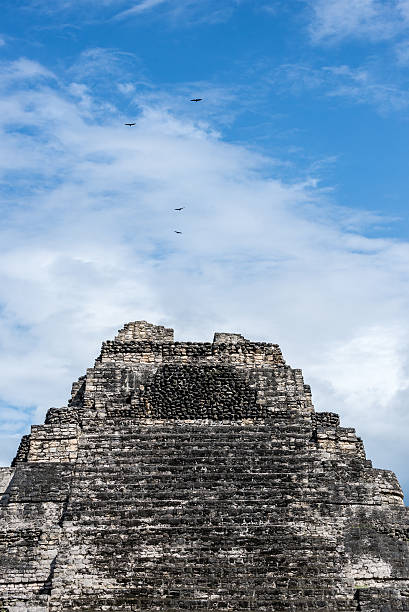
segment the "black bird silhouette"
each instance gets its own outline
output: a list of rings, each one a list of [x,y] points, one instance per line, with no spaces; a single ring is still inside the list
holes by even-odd
[[[135,123],[125,123],[124,125],[131,127],[137,124]]]
[[[182,206],[184,207],[175,208],[174,210],[176,211],[180,211],[184,209],[186,207]]]
[[[178,234],[182,234],[182,232],[180,231],[174,230],[174,232]]]
[[[198,102],[204,100],[200,98],[195,98],[197,99],[191,99],[190,101],[194,102]]]

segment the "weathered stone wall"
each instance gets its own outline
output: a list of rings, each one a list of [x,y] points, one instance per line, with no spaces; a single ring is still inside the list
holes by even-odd
[[[14,470],[15,471],[13,467],[7,468],[9,467],[0,467],[0,495],[3,495],[6,491],[14,474]]]
[[[116,340],[122,342],[149,340],[157,342],[174,342],[174,334],[173,329],[160,326],[156,326],[145,321],[138,321],[136,322],[132,322],[125,324],[124,328],[119,331]]]
[[[12,468],[0,469],[2,488],[0,523],[0,608],[13,612],[222,610],[286,611],[316,610],[335,611],[376,610],[387,612],[409,610],[409,517],[397,479],[391,472],[373,469],[353,428],[341,428],[337,414],[314,412],[309,385],[305,385],[301,371],[287,366],[277,345],[251,342],[236,334],[216,334],[213,343],[173,343],[173,330],[140,322],[127,324],[114,341],[104,343],[94,367],[74,384],[69,407],[49,410],[45,425],[33,427],[31,435],[23,439]]]

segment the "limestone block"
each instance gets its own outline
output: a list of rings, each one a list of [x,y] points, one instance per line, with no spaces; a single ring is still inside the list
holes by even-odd
[[[15,470],[15,468],[10,467],[0,467],[0,496],[4,494],[5,493],[10,482],[14,474]]]

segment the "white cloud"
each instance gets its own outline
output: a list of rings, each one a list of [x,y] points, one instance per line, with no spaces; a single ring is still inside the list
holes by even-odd
[[[2,68],[4,68],[3,79],[7,78],[8,81],[19,80],[38,79],[43,77],[47,79],[55,77],[53,73],[37,62],[26,58],[21,58],[12,62],[3,62]]]
[[[128,82],[126,83],[119,83],[118,86],[118,90],[124,95],[129,95],[135,92],[135,85],[132,83]]]
[[[310,0],[310,5],[312,12],[312,21],[310,27],[310,32],[315,42],[337,42],[346,38],[367,38],[376,42],[380,40],[393,38],[408,27],[409,21],[409,5],[407,0]]]
[[[0,236],[0,334],[2,343],[0,396],[6,405],[34,410],[37,423],[48,406],[65,404],[71,383],[91,365],[102,340],[112,337],[124,322],[141,318],[175,327],[177,338],[210,340],[214,331],[233,330],[255,339],[279,342],[290,364],[304,368],[306,382],[312,382],[320,410],[338,409],[350,425],[357,424],[378,464],[374,440],[381,435],[392,450],[387,464],[402,474],[408,459],[407,445],[400,432],[408,423],[402,396],[408,385],[409,320],[409,244],[368,238],[358,231],[368,223],[368,217],[332,207],[313,182],[287,184],[271,173],[276,164],[242,146],[227,144],[210,126],[147,104],[138,110],[134,129],[124,128],[121,114],[99,102],[80,82],[59,90],[54,80],[32,87],[32,73],[43,74],[39,66],[27,72],[27,88],[3,89],[0,95],[0,180],[13,186],[3,197]],[[22,425],[14,411],[8,423],[14,424],[3,436],[13,436]],[[186,210],[177,215],[172,209],[183,201]]]
[[[374,409],[369,423],[354,423],[358,426],[364,425],[377,431],[389,425],[383,421],[383,410],[389,406],[397,393],[401,390],[403,385],[405,389],[409,387],[409,381],[408,360],[402,348],[407,346],[409,338],[405,335],[402,339],[401,334],[408,332],[397,327],[376,326],[366,328],[365,332],[333,346],[331,350],[331,358],[327,361],[328,355],[322,354],[322,361],[314,365],[315,377],[331,385],[336,395],[341,397],[343,402],[346,398],[344,411],[350,421],[358,419],[361,415],[354,415],[354,411],[347,413],[348,408],[369,400]]]

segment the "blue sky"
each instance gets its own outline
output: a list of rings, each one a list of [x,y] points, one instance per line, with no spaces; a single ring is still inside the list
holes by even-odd
[[[24,56],[45,65],[63,80],[79,80],[91,86],[94,93],[111,100],[125,114],[136,112],[126,99],[120,100],[117,91],[108,92],[107,80],[114,78],[135,84],[139,96],[156,99],[163,93],[172,97],[193,91],[213,91],[205,113],[218,125],[223,125],[223,137],[256,147],[288,164],[288,175],[311,174],[317,164],[321,165],[320,180],[337,190],[339,204],[374,210],[387,210],[390,215],[403,217],[390,232],[406,232],[408,228],[405,218],[407,179],[406,161],[409,45],[407,41],[407,2],[340,1],[312,2],[179,2],[140,3],[115,1],[103,3],[84,0],[68,2],[21,2],[16,16],[16,2],[6,3],[4,57]],[[349,24],[348,15],[356,6],[362,12]]]
[[[409,490],[407,437],[408,431],[409,342],[408,301],[409,220],[408,214],[409,0],[218,0],[57,0],[4,0],[0,36],[0,183],[2,215],[0,229],[0,414],[1,462],[7,463],[14,454],[20,435],[42,420],[47,407],[66,403],[72,381],[91,365],[102,343],[127,321],[141,319],[174,327],[178,339],[210,340],[214,331],[237,331],[249,338],[279,342],[290,364],[303,369],[306,382],[311,384],[317,410],[339,411],[344,425],[355,426],[376,466],[394,469],[404,487]],[[186,210],[176,218],[172,208],[185,202]],[[205,98],[199,105],[188,102],[195,96]],[[131,130],[122,125],[129,120],[137,123]]]

